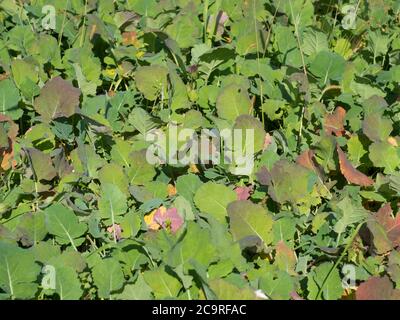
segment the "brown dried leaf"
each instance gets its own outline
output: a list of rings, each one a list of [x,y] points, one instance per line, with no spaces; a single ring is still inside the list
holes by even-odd
[[[390,300],[394,291],[393,284],[387,276],[382,277],[372,277],[365,282],[360,285],[357,290],[356,295],[357,300]]]
[[[340,170],[348,182],[351,183],[362,186],[367,187],[365,186],[370,186],[374,184],[374,180],[373,180],[364,174],[353,167],[342,150],[338,144],[337,146],[337,151],[339,159],[340,169]]]
[[[14,146],[15,140],[17,136],[19,128],[12,120],[12,119],[7,116],[0,114],[0,122],[8,122],[10,126],[8,132],[7,131],[8,141],[8,147],[6,148],[0,148],[0,168],[4,170],[7,170],[15,167],[17,163],[14,159]]]
[[[344,122],[346,114],[346,110],[345,109],[341,107],[337,107],[334,112],[333,114],[326,114],[324,120],[324,128],[326,133],[330,135],[333,133],[337,136],[342,136],[345,132],[344,126]]]
[[[400,245],[400,216],[398,213],[394,219],[392,216],[392,210],[389,203],[388,203],[383,206],[383,207],[379,209],[375,217],[376,219],[384,228],[390,241],[392,241],[392,242],[395,247]]]

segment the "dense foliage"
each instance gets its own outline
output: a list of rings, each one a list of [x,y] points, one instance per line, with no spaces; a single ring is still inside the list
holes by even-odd
[[[0,0],[0,298],[7,299],[400,299],[400,216],[398,212],[400,189],[400,25],[400,0],[341,1],[337,0],[33,0]],[[165,131],[174,121],[179,129],[254,128],[254,171],[249,175],[236,175],[229,164],[152,165],[146,161],[146,133],[155,128]],[[51,29],[51,12],[46,5],[55,6],[55,29]]]

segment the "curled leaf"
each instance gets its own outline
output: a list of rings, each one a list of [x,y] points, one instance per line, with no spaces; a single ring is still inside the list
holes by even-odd
[[[370,178],[364,174],[353,167],[346,157],[346,156],[338,144],[337,146],[337,153],[338,153],[340,169],[342,173],[348,182],[351,183],[362,186],[367,187],[365,186],[370,186],[374,184],[374,181]]]

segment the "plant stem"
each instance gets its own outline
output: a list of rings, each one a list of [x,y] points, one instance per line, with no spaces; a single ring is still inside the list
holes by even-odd
[[[203,25],[204,31],[204,43],[207,43],[208,45],[208,35],[207,31],[208,17],[208,12],[209,0],[204,0],[203,7],[203,20],[204,27]]]
[[[329,278],[333,270],[336,269],[339,264],[343,259],[353,242],[358,233],[362,226],[366,221],[364,221],[360,223],[359,224],[353,232],[348,243],[342,253],[339,258],[329,271],[317,293],[316,299],[317,301],[320,297],[322,293],[323,289]]]

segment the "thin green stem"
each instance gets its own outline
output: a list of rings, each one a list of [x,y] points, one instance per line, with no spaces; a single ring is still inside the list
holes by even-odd
[[[355,238],[360,230],[362,226],[366,221],[363,221],[358,225],[351,236],[349,241],[339,258],[332,267],[329,271],[322,283],[321,287],[319,289],[316,298],[317,301],[319,299],[323,291],[323,289],[325,285],[328,281],[332,273],[337,267],[344,258],[346,254],[351,246]]]

